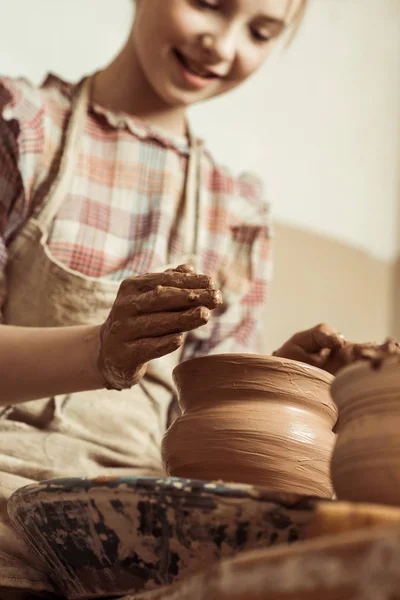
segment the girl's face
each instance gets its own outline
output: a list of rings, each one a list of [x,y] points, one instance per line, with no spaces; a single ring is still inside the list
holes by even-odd
[[[222,94],[240,85],[262,65],[280,34],[300,7],[302,0],[136,0],[137,9],[133,33],[133,42],[140,67],[153,90],[163,102],[172,107],[185,106]]]

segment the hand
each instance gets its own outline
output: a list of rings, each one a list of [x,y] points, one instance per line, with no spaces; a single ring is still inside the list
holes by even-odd
[[[212,310],[222,304],[222,295],[208,276],[195,273],[193,268],[186,265],[157,274],[147,274],[130,278],[122,282],[116,299],[109,316],[102,327],[100,336],[101,346],[98,362],[98,368],[108,389],[120,390],[132,387],[144,376],[148,362],[173,352],[182,346],[184,340],[183,333],[204,325],[208,322]]]
[[[388,339],[385,343],[381,344],[373,343],[369,342],[365,343],[354,343],[346,342],[344,346],[340,349],[332,352],[330,363],[331,371],[335,374],[342,368],[346,366],[362,360],[371,362],[372,367],[379,368],[384,360],[391,357],[400,356],[400,344],[394,340]]]
[[[342,335],[326,324],[321,324],[309,330],[297,333],[278,350],[272,355],[298,361],[318,367],[334,374],[346,363],[346,358],[344,355],[344,350],[348,345]]]

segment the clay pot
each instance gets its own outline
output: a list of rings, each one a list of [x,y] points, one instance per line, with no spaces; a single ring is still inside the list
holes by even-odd
[[[311,366],[285,359],[255,355],[219,355],[195,359],[180,364],[173,373],[182,414],[169,429],[164,438],[162,448],[163,461],[169,475],[207,480],[222,480],[270,487],[274,490],[326,497],[333,497],[330,476],[330,461],[335,439],[333,428],[337,419],[337,411],[329,392],[333,376]]]
[[[337,428],[338,436],[332,459],[331,471],[334,488],[339,499],[361,502],[381,503],[391,505],[400,505],[400,366],[398,358],[389,358],[378,368],[374,368],[370,362],[362,362],[346,368],[339,373],[332,387],[332,395],[339,409],[339,422]]]

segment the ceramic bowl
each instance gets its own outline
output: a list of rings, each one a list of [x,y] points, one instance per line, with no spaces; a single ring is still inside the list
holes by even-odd
[[[17,491],[11,498],[8,505],[11,521],[26,541],[43,562],[47,571],[64,596],[74,600],[87,598],[114,597],[179,581],[183,577],[240,551],[293,542],[304,538],[307,525],[313,517],[315,502],[309,498],[287,494],[280,494],[244,485],[232,485],[183,479],[130,478],[112,479],[103,478],[94,480],[73,479],[53,481],[32,485]]]

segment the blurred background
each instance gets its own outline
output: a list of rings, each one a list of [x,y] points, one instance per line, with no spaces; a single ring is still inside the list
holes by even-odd
[[[269,303],[265,317],[265,351],[272,350],[296,330],[326,320],[349,338],[379,341],[389,335],[400,335],[400,0],[312,0],[305,21],[292,46],[286,51],[280,49],[261,72],[236,93],[194,109],[192,116],[195,130],[207,140],[217,159],[235,171],[244,170],[255,172],[263,178],[275,225],[275,265]],[[2,75],[24,76],[39,83],[50,70],[72,81],[106,64],[123,44],[130,28],[132,7],[129,0],[0,0],[0,71]]]

